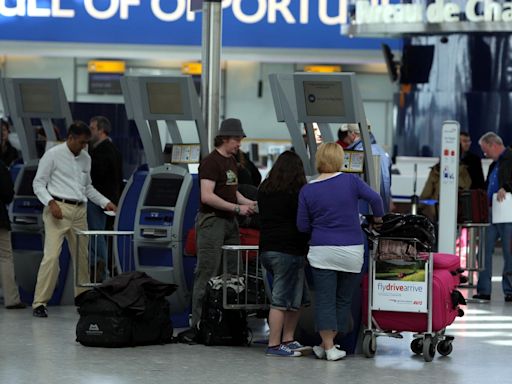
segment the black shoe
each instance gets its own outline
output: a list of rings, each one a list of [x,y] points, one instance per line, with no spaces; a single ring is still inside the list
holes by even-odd
[[[23,309],[27,307],[26,304],[25,304],[21,302],[18,303],[13,305],[6,306],[5,308],[8,309]]]
[[[505,302],[512,302],[512,294],[508,294],[506,295],[505,296]]]
[[[48,317],[48,313],[47,308],[43,305],[41,305],[33,309],[33,316],[35,317],[39,317],[44,318]]]
[[[489,294],[476,294],[472,296],[474,298],[472,299],[485,300],[491,300],[491,295]]]
[[[197,342],[197,328],[193,327],[181,332],[177,335],[178,342],[183,343],[189,344],[193,344]]]

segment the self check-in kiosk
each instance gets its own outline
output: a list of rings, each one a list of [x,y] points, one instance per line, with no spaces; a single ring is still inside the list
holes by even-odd
[[[54,128],[54,123],[58,120],[63,120],[66,128],[72,123],[71,114],[62,84],[60,79],[7,78],[2,80],[0,88],[4,105],[20,141],[23,163],[14,166],[20,169],[12,173],[17,175],[14,182],[15,194],[14,199],[9,211],[12,224],[12,237],[15,271],[16,277],[20,290],[22,300],[26,302],[32,302],[38,270],[43,254],[44,226],[42,220],[42,214],[43,206],[33,192],[32,183],[36,173],[39,160],[36,145],[36,134],[33,120],[37,119],[43,127],[48,141],[56,141],[57,137]],[[69,251],[63,246],[60,262],[60,271],[58,283],[53,296],[49,303],[55,304],[73,301],[72,286],[73,279],[66,278],[71,274]]]
[[[301,73],[293,74],[276,74],[270,75],[270,83],[276,112],[277,120],[286,123],[296,152],[301,158],[305,167],[306,174],[310,176],[315,174],[315,164],[316,144],[313,133],[313,123],[318,126],[324,141],[334,141],[333,131],[329,124],[336,124],[335,128],[344,123],[359,123],[364,152],[363,151],[364,174],[365,180],[374,190],[379,191],[371,149],[371,144],[363,106],[354,73],[317,74]],[[313,315],[312,309],[304,310],[298,327],[299,338],[308,343],[317,343],[315,337]],[[360,297],[353,297],[353,308],[354,331],[342,340],[343,348],[349,351],[355,351],[361,310],[361,302]],[[306,143],[302,136],[304,126],[306,130],[307,137]]]
[[[198,97],[191,77],[186,76],[168,77],[127,77],[122,78],[121,82],[128,118],[134,120],[140,135],[147,161],[147,168],[142,167],[130,179],[122,195],[116,221],[116,230],[134,230],[133,260],[126,260],[117,253],[119,267],[122,271],[135,270],[143,271],[160,281],[177,284],[180,288],[170,297],[172,314],[180,314],[189,307],[192,278],[192,271],[187,271],[183,256],[184,240],[188,230],[193,227],[199,201],[199,191],[197,175],[192,175],[188,169],[188,163],[199,162],[200,156],[208,153],[206,132],[202,118]],[[178,127],[177,121],[194,121],[199,144],[187,146],[183,145],[182,136]],[[163,129],[169,134],[172,143],[174,164],[167,162],[159,122],[165,122]]]
[[[354,73],[331,73],[327,74],[295,73],[293,74],[271,74],[269,77],[276,115],[279,122],[285,122],[291,137],[293,147],[303,161],[307,175],[315,175],[315,165],[316,143],[312,126],[316,124],[320,130],[323,141],[335,141],[331,124],[335,124],[335,129],[338,129],[340,124],[347,123],[359,123],[364,151],[365,180],[376,190],[376,179],[371,152],[371,144],[364,109]],[[306,141],[302,136],[305,127]]]

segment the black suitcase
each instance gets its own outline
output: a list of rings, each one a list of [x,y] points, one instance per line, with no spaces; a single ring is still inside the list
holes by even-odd
[[[458,210],[457,219],[458,223],[488,223],[489,207],[488,197],[486,191],[482,190],[465,190],[459,192],[458,199]]]
[[[232,309],[225,309],[223,306],[223,289],[222,276],[213,277],[208,283],[203,300],[201,319],[198,325],[198,336],[197,341],[207,345],[226,345],[233,346],[249,344],[249,335],[250,333],[247,322],[247,315],[244,310]],[[238,304],[239,298],[239,294],[245,290],[245,283],[243,278],[227,276],[228,295],[227,300],[229,304]]]

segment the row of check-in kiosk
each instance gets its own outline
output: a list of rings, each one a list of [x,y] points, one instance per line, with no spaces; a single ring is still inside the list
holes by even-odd
[[[176,326],[186,326],[189,310],[195,258],[183,255],[187,232],[193,227],[199,204],[199,188],[198,175],[190,172],[189,166],[208,154],[208,135],[192,78],[187,76],[163,77],[146,77],[124,76],[121,83],[128,118],[134,121],[141,139],[147,162],[139,167],[129,179],[121,196],[114,226],[115,231],[133,231],[133,240],[128,251],[120,238],[114,238],[113,255],[118,271],[140,270],[161,281],[177,284],[180,288],[170,298]],[[16,275],[23,301],[32,302],[38,268],[42,257],[44,230],[41,216],[43,207],[32,191],[32,181],[37,170],[38,159],[32,121],[39,118],[49,140],[55,140],[54,123],[59,119],[67,128],[72,122],[71,112],[60,79],[39,79],[7,78],[0,81],[0,89],[6,114],[10,117],[22,147],[23,164],[14,166],[11,170],[15,183],[15,197],[10,209]],[[277,121],[286,123],[295,152],[302,158],[307,176],[314,175],[316,146],[313,124],[317,124],[324,141],[334,141],[334,132],[341,123],[360,123],[364,149],[364,178],[378,192],[371,153],[369,136],[363,107],[354,74],[271,74],[270,81]],[[59,280],[50,304],[69,304],[73,302],[72,290],[73,279],[69,253],[65,245],[61,255]],[[197,143],[183,143],[179,124],[185,121],[195,126]],[[165,153],[166,146],[172,145],[170,161]],[[164,143],[162,137],[170,137],[172,143]]]

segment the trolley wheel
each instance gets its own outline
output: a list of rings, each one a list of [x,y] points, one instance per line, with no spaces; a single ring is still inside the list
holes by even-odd
[[[433,359],[435,354],[436,348],[433,338],[429,335],[425,335],[424,337],[423,344],[423,357],[426,362],[431,362]]]
[[[453,346],[451,340],[444,340],[440,342],[439,342],[437,346],[437,351],[443,356],[447,356],[452,352],[453,348]]]
[[[423,350],[423,339],[419,338],[416,338],[411,342],[410,347],[412,351],[412,352],[418,355],[422,354]]]
[[[373,358],[376,352],[376,337],[370,332],[366,332],[363,337],[362,347],[363,353],[367,358]]]

